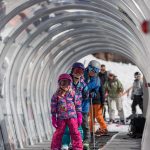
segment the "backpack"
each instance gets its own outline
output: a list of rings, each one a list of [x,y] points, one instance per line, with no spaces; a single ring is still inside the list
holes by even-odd
[[[144,130],[145,122],[145,118],[143,116],[139,115],[137,117],[136,115],[133,119],[132,117],[129,127],[129,134],[128,135],[133,138],[142,138],[142,135]]]

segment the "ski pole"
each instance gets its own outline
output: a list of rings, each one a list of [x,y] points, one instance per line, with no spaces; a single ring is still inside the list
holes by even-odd
[[[91,100],[91,109],[92,119],[93,131],[93,144],[94,150],[95,150],[95,130],[94,117],[93,108],[92,97]]]

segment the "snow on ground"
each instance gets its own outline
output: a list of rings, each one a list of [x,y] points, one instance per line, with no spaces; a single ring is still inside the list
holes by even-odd
[[[118,78],[122,83],[124,87],[124,90],[126,90],[132,86],[134,79],[134,74],[136,71],[140,71],[137,67],[131,64],[127,64],[112,62],[101,60],[96,58],[92,55],[88,55],[78,61],[81,62],[87,67],[88,63],[92,60],[97,60],[101,63],[99,64],[105,64],[108,71],[109,70],[110,70],[116,74]],[[131,113],[131,106],[132,102],[130,98],[131,94],[131,91],[129,97],[126,96],[128,95],[125,95],[121,98],[123,98],[123,106],[125,117],[128,117]],[[110,125],[108,125],[108,130],[111,131],[120,131],[127,132],[128,130],[128,126],[120,126],[118,127],[114,124]],[[141,113],[141,111],[139,107],[137,107],[137,112],[140,113]],[[116,112],[116,118],[118,118],[117,111]],[[106,117],[109,117],[108,113],[107,112]]]
[[[129,130],[129,125],[121,125],[113,123],[114,124],[107,124],[107,128],[109,132],[128,132]],[[97,123],[95,123],[95,131],[99,128],[99,124]]]

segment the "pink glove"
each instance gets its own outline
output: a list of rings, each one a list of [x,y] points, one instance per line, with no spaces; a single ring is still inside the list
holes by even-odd
[[[52,123],[53,127],[57,128],[57,120],[55,116],[52,116]]]
[[[82,113],[81,112],[77,112],[77,114],[78,126],[81,126],[82,122]]]

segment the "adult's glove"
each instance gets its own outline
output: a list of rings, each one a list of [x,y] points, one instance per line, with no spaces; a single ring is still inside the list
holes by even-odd
[[[78,126],[81,126],[82,122],[82,113],[81,112],[77,112],[77,114]]]
[[[57,118],[54,116],[52,116],[52,123],[53,127],[57,128]]]

